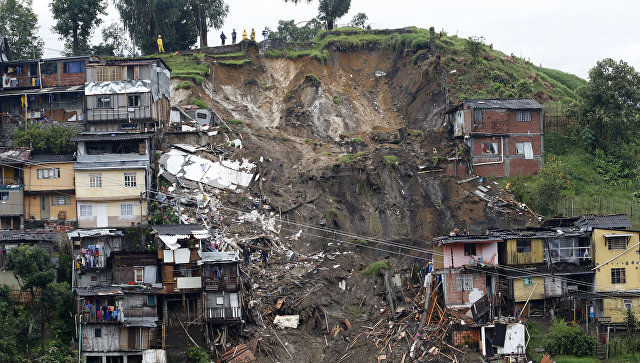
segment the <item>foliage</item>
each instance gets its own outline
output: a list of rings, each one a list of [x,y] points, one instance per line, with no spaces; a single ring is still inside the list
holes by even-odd
[[[232,60],[223,60],[217,61],[218,64],[232,66],[241,66],[248,63],[252,63],[252,60],[249,58],[244,58],[246,59]]]
[[[52,263],[48,252],[37,246],[21,245],[10,250],[4,267],[12,271],[22,289],[32,291],[36,288],[42,289],[50,283],[54,281],[56,277],[56,271]]]
[[[562,161],[552,156],[553,157],[546,158],[543,166],[539,171],[535,186],[533,190],[533,204],[538,212],[547,216],[553,215],[556,211],[556,204],[563,192],[573,188],[567,170]]]
[[[76,149],[75,144],[71,139],[77,135],[77,130],[71,128],[55,124],[45,128],[41,127],[39,123],[25,128],[19,128],[12,134],[12,138],[15,144],[19,146],[32,148],[34,154],[72,154]]]
[[[79,46],[82,41],[86,43],[91,34],[92,29],[98,26],[103,22],[100,16],[106,14],[106,8],[107,4],[105,0],[53,0],[49,5],[56,23],[51,29],[60,35],[64,39],[71,40],[73,45],[72,50],[74,55],[79,55]]]
[[[359,309],[354,306],[350,305],[346,305],[345,308],[345,312],[350,316],[355,319],[361,318],[363,315],[361,311]]]
[[[312,40],[322,28],[322,23],[317,18],[313,18],[300,27],[297,26],[294,20],[284,21],[286,20],[279,20],[277,30],[269,34],[269,38],[275,38],[282,39],[286,41],[301,42],[306,42]]]
[[[212,27],[216,29],[220,29],[224,23],[224,20],[229,12],[229,7],[225,4],[224,0],[188,0],[188,6],[190,9],[200,37],[200,47],[208,47],[207,40],[208,27]]]
[[[397,156],[393,155],[385,155],[383,158],[385,165],[390,166],[395,166],[398,164],[398,160]]]
[[[59,261],[58,266],[56,272],[56,280],[59,282],[66,282],[71,285],[72,281],[72,271],[71,267],[73,262],[73,256],[69,253],[59,253]]]
[[[43,56],[44,42],[38,35],[38,21],[37,16],[32,9],[32,0],[5,0],[0,3],[0,17],[3,21],[0,25],[0,33],[6,36],[8,41],[12,59],[37,59]]]
[[[178,218],[177,214],[171,207],[167,206],[161,206],[158,202],[150,202],[149,224],[153,225],[172,224],[178,224]]]
[[[191,105],[192,104],[198,106],[198,107],[206,109],[209,108],[209,107],[206,102],[202,99],[191,97],[189,101]]]
[[[561,354],[572,355],[580,357],[593,355],[595,353],[596,343],[595,338],[589,336],[583,331],[581,327],[568,324],[563,319],[558,319],[553,321],[552,329],[545,344],[545,350],[553,354]]]
[[[625,314],[624,322],[627,329],[627,339],[629,348],[633,355],[637,348],[637,340],[635,336],[635,332],[638,327],[638,320],[635,315],[631,308],[629,306]]]
[[[528,79],[522,79],[516,83],[515,90],[517,97],[529,97],[532,95],[533,91],[533,82]]]
[[[210,57],[215,58],[227,58],[238,57],[242,57],[246,55],[246,52],[244,51],[239,51],[241,52],[237,52],[222,54],[218,54],[210,55]]]
[[[209,363],[211,360],[210,356],[207,353],[203,348],[199,347],[189,347],[187,350],[187,360],[188,362],[199,363]]]
[[[353,162],[355,158],[353,154],[343,154],[338,157],[337,160],[338,163],[348,163]]]
[[[135,51],[129,44],[130,41],[123,26],[115,22],[102,29],[102,43],[97,47],[93,46],[94,54],[101,55],[96,51],[101,49],[99,47],[105,50],[109,50],[113,56],[125,56],[125,54],[134,55]]]
[[[175,88],[175,90],[182,89],[190,89],[193,85],[193,83],[189,81],[181,81]]]
[[[348,26],[355,27],[366,29],[371,29],[371,25],[367,24],[368,17],[365,13],[361,12],[359,13],[358,13],[354,16]]]
[[[327,30],[330,30],[334,29],[335,23],[336,20],[343,16],[349,11],[351,0],[319,0],[318,9],[319,14],[318,19],[325,22]],[[292,2],[296,4],[303,0],[283,0],[286,2]],[[306,0],[308,4],[313,0]]]
[[[361,272],[364,275],[378,275],[380,272],[380,270],[388,270],[389,266],[386,261],[382,260],[384,261],[379,261],[371,263],[368,267]]]
[[[349,241],[350,243],[364,246],[368,246],[370,245],[370,241],[364,239],[356,238],[351,238],[353,239],[349,239]]]
[[[480,36],[471,36],[466,40],[465,47],[466,51],[470,54],[472,58],[476,60],[480,57],[480,53],[484,44],[484,37]]]
[[[238,125],[243,124],[243,120],[237,119],[233,119],[228,122],[233,125]]]
[[[337,95],[333,96],[333,103],[337,105],[340,105],[342,103],[342,99]]]

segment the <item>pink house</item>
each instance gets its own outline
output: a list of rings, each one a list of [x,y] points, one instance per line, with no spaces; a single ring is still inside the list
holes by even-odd
[[[445,240],[443,240],[443,262],[445,268],[455,268],[467,266],[498,265],[498,242],[502,242],[502,239],[491,238],[488,236],[450,236]]]

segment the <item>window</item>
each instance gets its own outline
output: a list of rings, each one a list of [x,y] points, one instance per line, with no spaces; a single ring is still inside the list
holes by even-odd
[[[622,250],[626,249],[627,241],[627,237],[623,236],[619,237],[608,237],[606,238],[609,251],[610,250]]]
[[[80,217],[93,217],[92,209],[92,205],[88,204],[81,204],[79,207]]]
[[[64,73],[81,73],[85,71],[85,62],[83,61],[76,61],[72,62],[64,62],[63,69]]]
[[[625,268],[612,268],[611,271],[611,283],[614,284],[622,284],[626,283],[626,277]]]
[[[627,309],[631,309],[632,307],[632,299],[623,299],[623,306],[625,310]]]
[[[142,267],[134,267],[134,282],[137,283],[141,283],[143,282],[144,268]]]
[[[0,192],[0,200],[3,201],[8,201],[9,199],[9,192]]]
[[[481,109],[477,109],[475,110],[474,111],[474,121],[478,123],[482,123],[483,121],[483,117],[482,119],[483,113]]]
[[[35,77],[39,76],[38,75],[37,69],[38,67],[37,63],[33,63],[29,65],[29,72],[30,76]]]
[[[531,277],[528,277],[524,278],[524,285],[527,286],[528,286],[533,284],[533,278]]]
[[[40,179],[58,178],[60,177],[60,173],[59,168],[48,168],[44,169],[37,169],[37,178]]]
[[[90,181],[89,179],[90,188],[101,188],[102,186],[102,175],[100,174],[90,174],[89,177]]]
[[[106,97],[102,96],[97,98],[97,108],[112,108],[111,101],[111,97]]]
[[[126,67],[127,71],[127,80],[134,80],[135,75],[134,77],[135,70],[134,66],[128,66]]]
[[[42,75],[51,74],[57,74],[58,72],[58,66],[57,62],[51,62],[47,63],[43,63],[41,66],[41,73]]]
[[[147,306],[156,306],[156,296],[154,295],[147,295]]]
[[[65,195],[56,195],[51,197],[52,205],[53,206],[62,206],[69,205],[71,204],[70,197],[71,196]]]
[[[465,243],[464,246],[464,255],[467,256],[475,256],[476,254],[476,244],[474,243]]]
[[[136,173],[124,173],[124,186],[127,187],[136,187],[137,184],[136,179]]]
[[[529,122],[532,120],[531,115],[532,115],[531,111],[516,111],[516,121],[521,122]]]
[[[94,331],[94,337],[99,338],[101,337],[101,328],[95,328]]]
[[[531,241],[529,240],[517,240],[516,243],[516,249],[518,253],[526,253],[531,252]]]
[[[496,142],[490,142],[486,143],[482,143],[482,154],[487,155],[498,155],[499,151],[498,150],[498,143]]]
[[[120,205],[121,207],[121,216],[133,216],[133,204],[131,203],[124,203]]]
[[[121,76],[122,72],[120,67],[106,66],[99,66],[95,67],[96,77],[95,82],[110,82],[117,81],[121,80]]]
[[[461,274],[456,277],[456,290],[459,291],[469,291],[473,290],[473,275],[469,274]]]
[[[526,152],[527,148],[530,149],[532,149],[532,143],[530,142],[516,142],[516,154],[520,154],[524,155]]]
[[[128,107],[139,107],[140,105],[140,96],[138,95],[134,95],[132,96],[128,96]]]
[[[138,129],[138,124],[136,123],[129,123],[125,124],[121,124],[120,127],[121,130],[134,130]]]

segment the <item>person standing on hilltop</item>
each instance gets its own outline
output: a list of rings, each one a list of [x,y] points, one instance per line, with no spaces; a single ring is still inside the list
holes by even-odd
[[[242,35],[242,39],[243,41],[248,39],[247,36],[246,28],[245,30],[244,28]]]
[[[225,45],[226,38],[227,38],[223,31],[222,31],[220,36],[221,40],[222,47],[223,46]]]
[[[262,34],[264,38],[265,41],[268,37],[269,31],[267,27],[265,27],[265,28],[262,32]]]
[[[164,52],[163,43],[161,35],[158,35],[157,42],[158,47],[158,51],[159,53],[163,53]]]
[[[234,28],[231,34],[232,36],[232,44],[235,44],[237,39],[237,33],[235,29],[236,28]]]
[[[255,32],[254,28],[252,28],[251,33],[251,35],[250,36],[252,41],[255,41]]]

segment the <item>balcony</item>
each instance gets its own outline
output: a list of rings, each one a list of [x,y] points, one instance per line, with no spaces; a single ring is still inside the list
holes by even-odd
[[[9,178],[0,178],[0,185],[23,185],[24,183],[23,178],[15,177],[11,177]]]
[[[206,319],[217,320],[242,320],[242,312],[240,307],[221,307],[219,308],[206,308]]]
[[[240,288],[237,278],[232,278],[226,277],[222,279],[209,279],[205,278],[204,280],[205,290],[210,291],[236,291]]]

